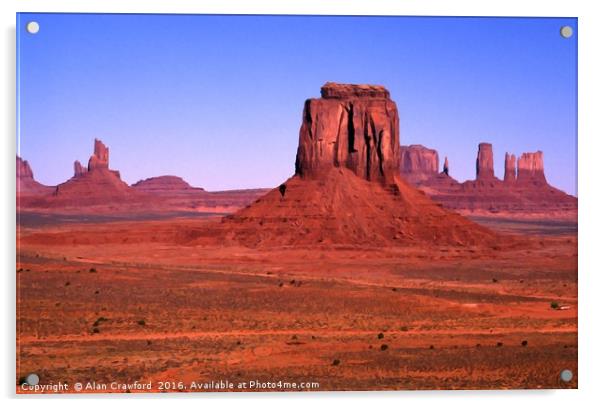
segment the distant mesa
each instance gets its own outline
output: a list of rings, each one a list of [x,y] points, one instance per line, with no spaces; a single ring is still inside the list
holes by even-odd
[[[173,196],[174,194],[181,195],[186,195],[200,193],[205,193],[205,189],[193,187],[180,177],[167,175],[163,176],[153,177],[139,181],[132,185],[132,188],[142,192],[152,194]]]
[[[505,153],[503,181],[494,176],[493,146],[489,143],[479,143],[476,162],[476,179],[460,183],[451,177],[431,172],[425,172],[423,168],[408,166],[402,168],[401,174],[406,180],[422,190],[434,200],[440,203],[445,207],[466,214],[521,217],[562,218],[576,219],[577,199],[549,185],[544,174],[543,152],[539,151],[532,153],[523,153],[517,161],[515,154]],[[423,161],[433,155],[432,150],[423,147],[419,150]],[[445,164],[443,174],[449,174],[449,166]],[[402,151],[411,147],[400,146]]]
[[[548,185],[544,174],[543,153],[544,152],[539,151],[532,153],[523,153],[518,160],[517,173],[517,182],[522,183],[535,183],[544,185]]]
[[[295,175],[278,188],[274,189],[249,206],[223,220],[223,232],[227,237],[249,246],[311,245],[330,244],[371,246],[414,245],[429,247],[436,245],[465,246],[490,246],[498,243],[497,234],[441,207],[423,194],[400,178],[399,120],[396,105],[389,97],[389,93],[383,86],[326,83],[322,88],[322,99],[307,99],[304,106],[297,153]],[[430,164],[426,168],[431,170],[435,167]]]
[[[427,148],[421,145],[411,145],[409,146],[400,146],[400,166],[401,174],[409,181],[413,182],[428,179],[438,174],[439,167],[439,158],[437,150]]]
[[[34,179],[34,174],[28,162],[20,157],[16,156],[16,180],[17,196],[42,195],[47,195],[51,193],[53,189],[52,187],[41,184]]]

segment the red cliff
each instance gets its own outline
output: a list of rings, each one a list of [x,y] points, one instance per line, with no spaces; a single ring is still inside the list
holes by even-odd
[[[295,167],[297,176],[306,177],[318,177],[333,166],[349,169],[362,178],[369,180],[381,180],[390,179],[399,171],[399,124],[396,104],[389,97],[389,93],[383,86],[365,85],[352,85],[328,83],[321,88],[322,99],[307,99],[304,107]]]
[[[476,162],[476,172],[477,180],[481,179],[486,180],[494,178],[494,170],[493,151],[491,143],[480,143],[478,149],[478,154]]]
[[[506,153],[505,158],[505,163],[504,182],[508,182],[513,183],[516,179],[516,158],[514,154],[512,154]]]
[[[408,146],[400,146],[400,163],[401,175],[410,182],[427,179],[438,174],[439,164],[439,157],[436,150],[427,148],[421,145],[412,145]]]

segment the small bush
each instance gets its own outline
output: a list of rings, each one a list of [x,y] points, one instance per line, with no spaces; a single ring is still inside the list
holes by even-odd
[[[524,347],[528,345],[528,341],[527,340],[523,340],[521,343],[522,346]]]
[[[92,334],[96,334],[100,333],[100,332],[99,328],[95,327],[94,329],[93,327]]]
[[[383,351],[386,351],[388,349],[388,345],[386,344],[382,344],[380,348],[382,352]]]
[[[65,284],[65,286],[69,286],[71,284],[68,280]]]
[[[559,306],[558,302],[554,301],[552,303],[551,301],[550,307],[553,309],[558,309],[559,307]]]
[[[430,345],[429,349],[431,349],[431,350],[435,348],[434,345]]]
[[[94,268],[90,268],[89,271],[91,273],[95,273],[98,271]]]
[[[93,324],[94,327],[96,327],[100,325],[100,323],[108,321],[108,319],[103,317],[99,317]]]
[[[384,338],[384,334],[382,333],[383,332],[379,333],[377,337],[379,338],[377,339],[382,339]]]
[[[503,343],[501,342],[497,342],[496,346],[498,347],[502,347],[503,345]]]
[[[400,331],[406,332],[410,329],[406,326],[402,326],[401,328],[400,326]]]
[[[493,283],[497,283],[499,281],[495,278],[493,278],[492,281]]]
[[[142,320],[137,321],[138,325],[143,326],[147,325],[146,324],[145,320],[144,319],[140,319]]]

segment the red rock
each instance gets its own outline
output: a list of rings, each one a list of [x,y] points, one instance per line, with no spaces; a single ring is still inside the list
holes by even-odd
[[[437,151],[433,149],[429,149],[421,145],[412,145],[408,146],[400,146],[400,161],[401,175],[409,181],[413,182],[430,178],[438,174],[439,164],[439,157]]]
[[[82,175],[88,171],[87,167],[82,166],[80,162],[81,161],[76,160],[74,163],[74,177],[77,177]]]
[[[507,182],[512,182],[516,181],[516,158],[514,154],[505,153],[505,166],[504,181]]]
[[[449,164],[447,156],[445,158],[443,169],[443,174],[448,175],[449,175]]]
[[[412,183],[423,191],[434,200],[440,203],[445,207],[466,215],[481,215],[507,217],[532,217],[556,219],[575,219],[577,211],[577,198],[567,194],[547,184],[543,169],[543,156],[541,152],[523,154],[519,160],[519,175],[516,177],[516,157],[508,152],[505,157],[505,171],[504,182],[493,176],[488,166],[483,166],[487,169],[481,171],[481,177],[460,183],[450,177],[442,175],[428,178],[414,179]],[[480,152],[477,162],[491,162],[490,155],[491,148],[482,144],[478,147]]]
[[[154,177],[139,181],[131,186],[132,188],[147,193],[162,195],[186,195],[198,193],[205,193],[204,189],[192,187],[180,177],[174,176],[161,176],[157,177]]]
[[[90,158],[88,164],[88,171],[96,169],[108,169],[109,165],[109,150],[100,140],[96,139],[94,141],[94,153]]]
[[[518,160],[517,182],[522,183],[542,183],[547,184],[547,182],[544,174],[543,151],[538,151],[533,153],[523,153]]]
[[[478,154],[476,162],[476,168],[477,180],[482,179],[489,179],[494,178],[494,170],[493,151],[491,143],[479,143]]]
[[[327,83],[322,88],[322,99],[309,99],[305,103],[296,160],[296,174],[302,177],[318,177],[333,167],[346,167],[362,178],[381,181],[392,178],[399,170],[399,124],[396,104],[389,98],[389,93],[383,86],[359,85],[346,85]]]
[[[397,174],[400,170],[399,121],[396,107],[385,88],[365,85],[340,85],[329,83],[322,88],[322,99],[309,99],[305,104],[299,140],[295,175],[251,205],[224,219],[221,231],[224,241],[233,240],[248,246],[313,246],[323,244],[359,245],[380,247],[394,245],[431,247],[438,245],[461,246],[465,245],[490,246],[498,243],[497,234],[441,207],[405,181]],[[199,239],[218,233],[214,228],[196,232]],[[438,166],[432,161],[425,167],[436,174]]]
[[[53,188],[42,184],[36,181],[34,178],[33,172],[29,164],[26,160],[22,160],[18,155],[16,158],[16,192],[18,196],[38,196],[47,195],[51,192]]]

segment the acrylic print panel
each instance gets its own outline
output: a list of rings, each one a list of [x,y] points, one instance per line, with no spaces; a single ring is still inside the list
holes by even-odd
[[[42,14],[18,14],[17,301],[17,365],[15,381],[17,393],[398,390],[423,389],[577,388],[577,262],[576,105],[577,19],[567,18],[514,18]]]

